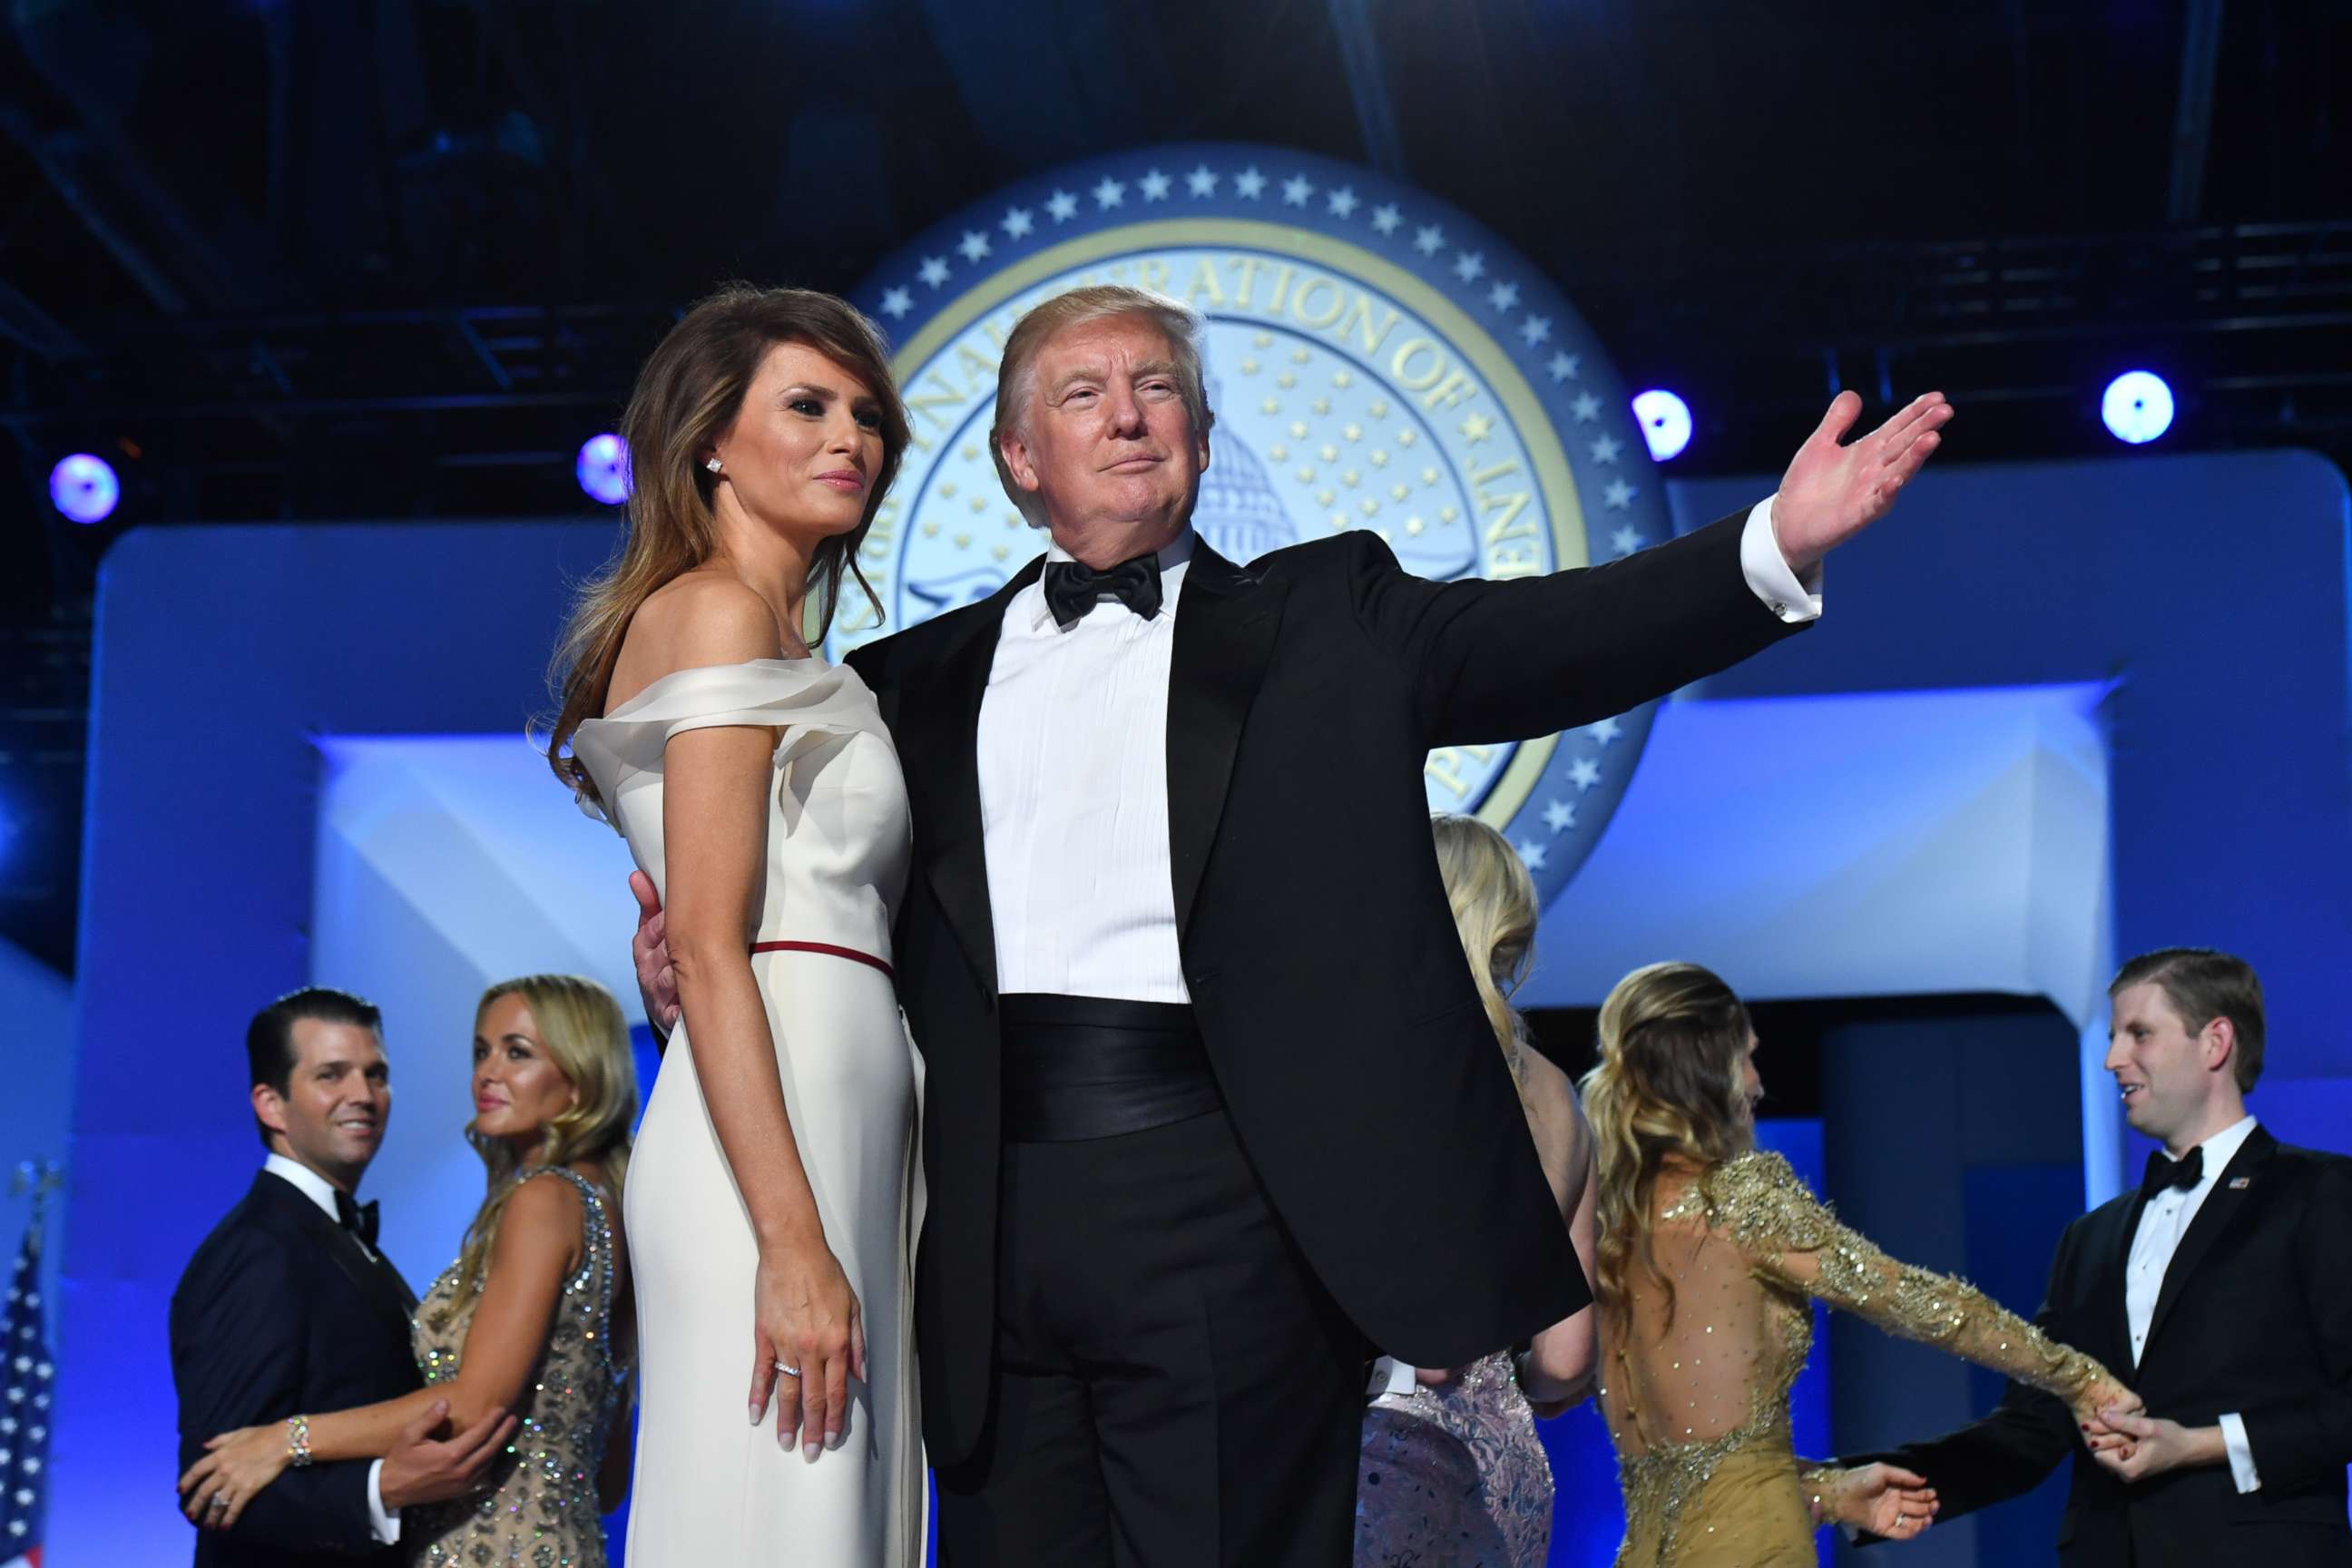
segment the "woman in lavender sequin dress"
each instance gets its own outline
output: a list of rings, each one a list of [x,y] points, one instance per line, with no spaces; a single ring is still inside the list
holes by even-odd
[[[1464,1368],[1424,1372],[1382,1358],[1377,1365],[1361,1440],[1354,1561],[1359,1568],[1445,1564],[1467,1568],[1538,1568],[1547,1559],[1554,1483],[1534,1418],[1563,1412],[1588,1394],[1594,1350],[1590,1308],[1538,1335],[1522,1354],[1501,1349]],[[1465,953],[1520,1092],[1528,1130],[1588,1274],[1591,1266],[1594,1202],[1591,1138],[1568,1077],[1528,1046],[1505,997],[1528,967],[1538,905],[1519,857],[1498,834],[1470,817],[1439,816],[1434,823],[1440,865]]]

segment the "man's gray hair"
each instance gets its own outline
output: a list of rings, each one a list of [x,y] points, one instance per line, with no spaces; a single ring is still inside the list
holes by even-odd
[[[1027,433],[1026,419],[1034,387],[1036,361],[1048,341],[1062,331],[1104,320],[1129,316],[1143,317],[1162,332],[1170,343],[1180,392],[1196,437],[1206,436],[1214,420],[1206,400],[1202,348],[1206,324],[1199,312],[1174,299],[1119,284],[1076,288],[1042,301],[1021,318],[1007,339],[1000,366],[995,416],[991,432],[991,452],[1006,494],[1033,527],[1045,528],[1048,522],[1041,497],[1023,489],[1014,479],[1003,451],[1003,437],[1012,429]]]

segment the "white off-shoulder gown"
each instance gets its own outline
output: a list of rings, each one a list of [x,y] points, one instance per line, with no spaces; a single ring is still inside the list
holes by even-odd
[[[923,1207],[918,1125],[921,1074],[887,973],[864,962],[815,951],[753,954],[793,1129],[829,1243],[863,1306],[870,1380],[853,1384],[848,1442],[810,1463],[777,1444],[772,1411],[757,1428],[747,1422],[756,1247],[746,1211],[709,1115],[694,1064],[691,1016],[674,1031],[644,1119],[623,1198],[638,1306],[642,1392],[626,1556],[633,1568],[714,1568],[720,1564],[916,1565],[924,1549],[924,1484],[912,1337],[912,1250]],[[770,726],[778,731],[765,845],[744,846],[764,858],[763,917],[754,940],[818,943],[889,962],[891,923],[908,868],[911,830],[899,761],[870,692],[853,670],[808,658],[684,669],[665,677],[603,719],[582,722],[572,743],[638,864],[667,895],[662,804],[665,744],[677,732],[709,726]]]

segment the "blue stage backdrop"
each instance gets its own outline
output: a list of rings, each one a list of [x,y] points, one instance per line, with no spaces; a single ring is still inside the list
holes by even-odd
[[[68,981],[14,945],[0,942],[0,1017],[7,1020],[7,1046],[0,1054],[0,1072],[5,1072],[5,1093],[0,1093],[0,1248],[15,1248],[32,1214],[31,1193],[14,1194],[14,1176],[22,1164],[66,1163],[74,1051],[73,995]],[[43,1278],[44,1294],[53,1301],[64,1233],[65,1205],[48,1205]]]
[[[2116,952],[2187,940],[2243,951],[2264,971],[2273,1011],[2272,1067],[2255,1106],[2288,1139],[2342,1148],[2352,1107],[2352,1047],[2329,1013],[2352,959],[2347,780],[2347,494],[2326,464],[2292,453],[1933,471],[1888,523],[1832,563],[1821,628],[1659,709],[1656,732],[1608,837],[1546,918],[1536,1002],[1591,1005],[1627,953],[1607,950],[1621,928],[1717,966],[1754,997],[1996,989],[2051,995],[2078,1031],[2097,1032],[2098,983]],[[399,1000],[387,1023],[401,1100],[381,1169],[391,1252],[420,1279],[447,1258],[478,1178],[450,1153],[473,991],[492,973],[569,964],[625,984],[629,905],[608,830],[584,819],[520,748],[563,593],[613,542],[610,517],[569,525],[441,524],[156,531],[127,536],[104,564],[99,609],[51,1550],[59,1563],[170,1563],[188,1550],[164,1487],[173,1467],[164,1307],[180,1267],[257,1163],[238,1046],[246,1017],[267,996],[310,981],[369,984]],[[2060,1161],[2006,1186],[1958,1145],[1916,1173],[1874,1167],[1862,1181],[1960,1192],[1972,1217],[1938,1263],[1972,1268],[2022,1308],[2053,1222],[2079,1200]],[[1605,1467],[1562,1458],[1562,1562],[1604,1561],[1617,1505]],[[2111,1187],[2119,1166],[2111,1091],[2079,1071],[2091,1185]],[[1699,521],[1759,498],[1769,479],[1678,487],[1675,516]],[[1986,1244],[1974,1209],[2021,1196],[2050,1214]],[[1839,1420],[1870,1418],[1881,1390],[1840,1388]],[[1641,821],[1650,797],[1680,804],[1681,838]],[[504,749],[514,790],[493,789],[472,759]],[[1932,815],[1918,827],[1860,808],[1908,802]],[[1848,1180],[1833,1141],[1821,1161],[1832,1194]],[[1887,1113],[1937,1120],[1951,1110],[1920,1103]],[[1853,842],[1811,825],[1825,815],[1853,826]],[[1639,863],[1608,868],[1620,837]],[[1965,856],[1974,824],[1995,847]],[[1779,815],[1740,816],[1749,794]]]

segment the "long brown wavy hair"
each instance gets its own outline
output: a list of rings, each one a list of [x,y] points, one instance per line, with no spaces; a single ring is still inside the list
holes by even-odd
[[[1516,1082],[1521,1079],[1518,1018],[1508,1000],[1530,964],[1538,913],[1538,897],[1522,858],[1499,833],[1474,816],[1438,813],[1432,820],[1441,876],[1477,992]]]
[[[845,300],[818,291],[731,283],[694,305],[655,349],[640,374],[621,424],[630,469],[626,538],[614,561],[582,585],[554,655],[551,677],[560,705],[547,735],[547,756],[559,780],[593,799],[595,789],[583,766],[564,751],[580,721],[603,712],[620,649],[634,616],[656,589],[710,559],[718,544],[711,497],[718,479],[705,468],[700,458],[732,426],[760,365],[775,344],[799,342],[823,352],[865,384],[880,405],[883,458],[857,527],[818,544],[809,570],[810,641],[819,641],[832,622],[844,574],[855,579],[880,616],[882,605],[856,564],[856,554],[894,479],[911,433],[878,329]]]
[[[600,1167],[610,1201],[617,1205],[625,1178],[638,1099],[628,1026],[615,997],[594,981],[570,975],[544,974],[510,979],[489,986],[478,1004],[476,1027],[493,1003],[510,994],[521,995],[550,1058],[578,1094],[575,1103],[545,1124],[538,1146],[524,1158],[503,1141],[483,1137],[469,1123],[466,1135],[488,1169],[487,1196],[463,1237],[454,1294],[435,1316],[436,1328],[461,1321],[477,1302],[498,1226],[518,1185],[516,1175],[523,1170],[593,1162]]]
[[[1604,1311],[1621,1332],[1625,1326],[1632,1274],[1637,1267],[1664,1290],[1670,1321],[1675,1292],[1651,1254],[1653,1197],[1661,1168],[1675,1156],[1705,1170],[1751,1148],[1754,1131],[1740,1064],[1752,1031],[1748,1011],[1725,981],[1694,963],[1659,963],[1636,970],[1621,980],[1603,1003],[1599,1018],[1599,1061],[1582,1080],[1584,1105],[1596,1135],[1599,1181],[1596,1262],[1598,1293]]]

